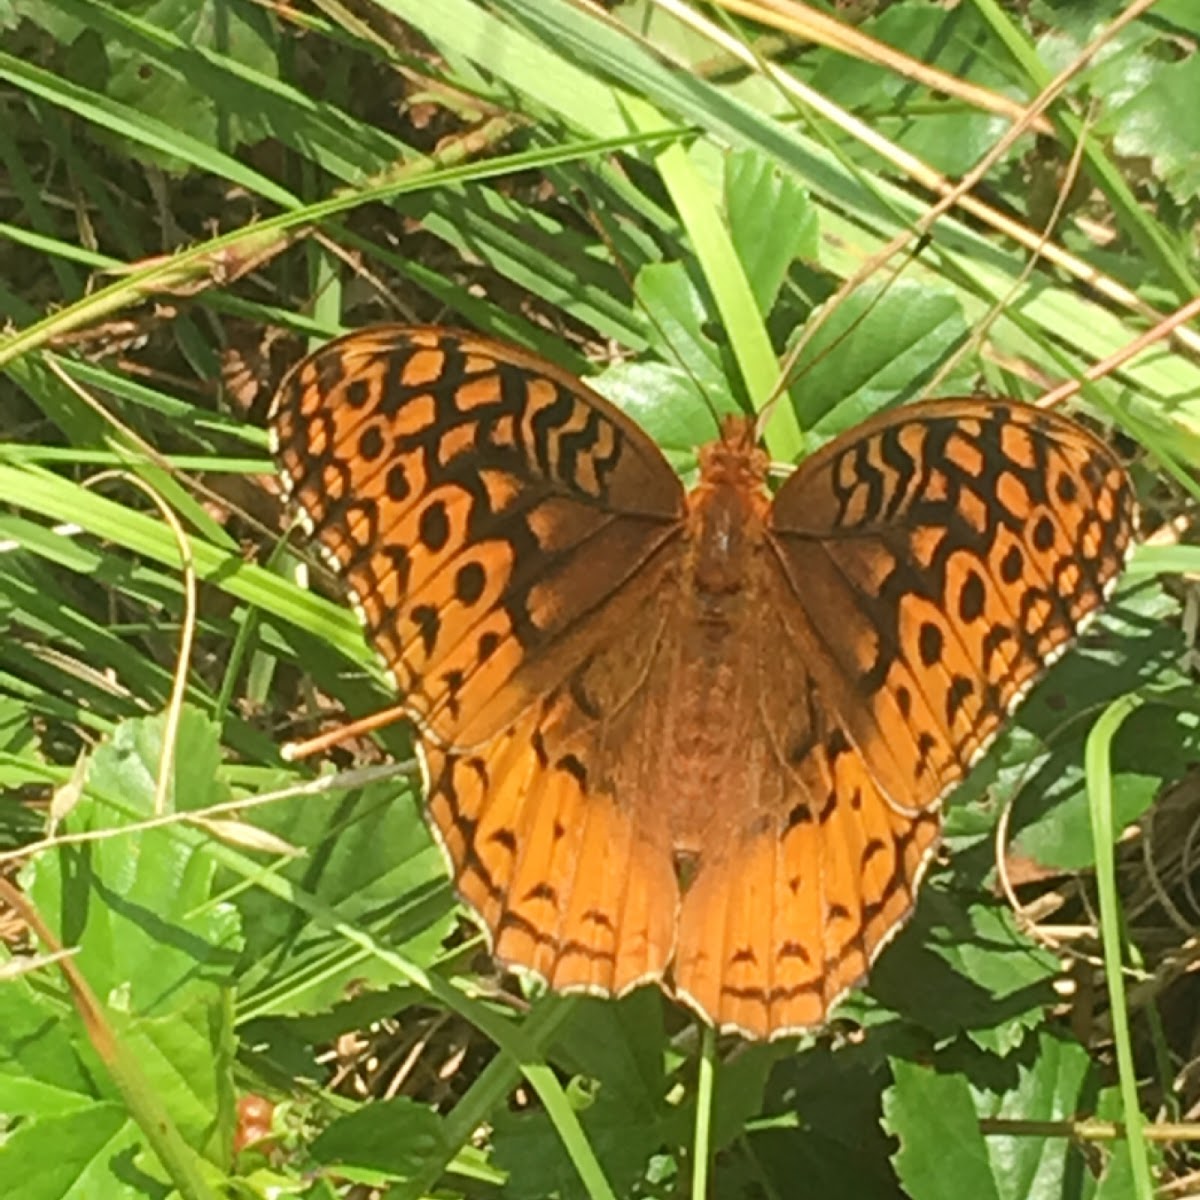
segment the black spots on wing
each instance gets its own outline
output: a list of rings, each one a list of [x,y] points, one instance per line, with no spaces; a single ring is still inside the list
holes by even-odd
[[[441,551],[448,543],[450,532],[450,525],[445,503],[439,499],[429,503],[421,513],[418,524],[418,535],[423,545],[430,551],[435,553]]]
[[[1078,497],[1078,487],[1074,479],[1069,475],[1064,473],[1059,476],[1056,482],[1055,490],[1058,500],[1064,504],[1072,504]]]
[[[416,605],[411,612],[411,619],[417,627],[423,648],[427,657],[432,655],[441,629],[441,622],[436,608],[431,605]]]
[[[1002,623],[996,623],[990,627],[983,641],[982,647],[983,655],[983,668],[985,672],[991,672],[991,659],[1006,642],[1012,641],[1015,635],[1010,627]]]
[[[358,455],[367,462],[374,462],[383,454],[385,447],[385,440],[381,428],[378,424],[371,424],[363,431],[358,440]]]
[[[489,835],[488,841],[504,850],[514,857],[517,853],[518,845],[514,830],[503,826]]]
[[[933,622],[924,622],[920,629],[918,637],[918,649],[922,663],[928,667],[935,665],[941,660],[944,643],[944,636],[941,628]]]
[[[477,644],[477,652],[478,662],[482,664],[488,660],[498,647],[501,641],[500,635],[494,631],[486,631],[480,637]]]
[[[946,706],[947,724],[953,727],[954,722],[966,701],[974,693],[974,684],[972,680],[964,676],[959,675],[954,677],[946,696]]]
[[[346,386],[344,393],[347,404],[353,409],[360,410],[368,403],[371,397],[371,388],[366,380],[360,378],[352,381]]]
[[[813,822],[813,815],[808,805],[804,802],[799,802],[790,809],[787,815],[784,830],[785,834],[797,826]]]
[[[896,704],[902,716],[907,720],[911,714],[912,710],[912,694],[910,690],[907,686],[901,685],[896,688],[895,695]]]
[[[531,737],[530,742],[536,758],[540,766],[544,768],[549,765],[549,757],[546,748],[543,734],[540,729],[535,729]]]
[[[1000,569],[1001,579],[1008,584],[1015,584],[1021,577],[1024,565],[1024,555],[1018,546],[1014,545],[1009,547],[1000,562]]]
[[[1046,514],[1042,514],[1035,523],[1032,532],[1032,542],[1035,549],[1042,553],[1046,553],[1053,547],[1055,539],[1055,530],[1053,520]]]
[[[926,730],[920,734],[917,739],[918,762],[916,768],[917,777],[923,776],[929,768],[931,754],[936,745],[936,738]]]
[[[861,854],[861,868],[865,872],[873,859],[878,855],[887,853],[887,847],[884,841],[873,837],[865,845]]]
[[[781,960],[792,958],[798,959],[805,964],[811,963],[811,957],[807,950],[797,941],[786,941],[779,947],[776,958]]]
[[[752,947],[747,946],[736,949],[730,958],[730,965],[737,965],[745,963],[756,965],[758,960],[756,955]]]
[[[476,775],[483,790],[486,790],[490,785],[490,777],[487,766],[486,761],[478,756],[472,756],[462,760],[465,766],[471,769]]]
[[[474,605],[482,597],[486,584],[486,572],[480,563],[473,561],[461,565],[455,575],[455,596],[461,604],[468,606]]]
[[[845,732],[839,727],[835,727],[830,732],[825,743],[826,752],[831,766],[835,763],[837,758],[851,750],[851,746]]]
[[[465,677],[463,671],[457,669],[453,669],[442,674],[442,680],[446,687],[446,704],[451,716],[457,718],[460,711],[459,697],[465,682]]]
[[[403,463],[397,461],[388,468],[385,478],[385,488],[387,496],[394,502],[401,503],[409,499],[412,491],[407,472]]]
[[[827,793],[823,804],[820,810],[817,814],[817,821],[822,825],[836,813],[838,805],[838,794],[836,788],[831,788]]]
[[[984,612],[986,597],[985,585],[981,576],[977,571],[972,570],[960,589],[958,600],[960,617],[964,622],[971,623],[978,619]]]
[[[537,900],[546,901],[553,905],[558,906],[558,894],[556,889],[547,882],[539,882],[532,886],[522,897],[522,903]]]
[[[583,791],[587,789],[587,770],[583,763],[576,755],[568,753],[560,757],[555,763],[555,768],[573,777]]]
[[[389,543],[382,547],[382,554],[397,577],[399,595],[407,593],[411,571],[411,559],[408,549],[405,545],[397,543]]]

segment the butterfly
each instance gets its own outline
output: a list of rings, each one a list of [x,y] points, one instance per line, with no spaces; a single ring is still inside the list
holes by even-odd
[[[751,417],[727,417],[716,440],[698,449],[699,481],[687,492],[655,443],[636,423],[582,382],[535,355],[465,331],[383,324],[335,340],[298,364],[281,383],[271,414],[273,444],[289,493],[350,594],[416,728],[429,820],[462,900],[485,928],[495,958],[560,990],[617,996],[652,981],[720,1030],[763,1039],[819,1027],[906,920],[939,841],[942,803],[995,738],[1009,713],[1110,593],[1135,536],[1136,510],[1130,479],[1105,444],[1071,419],[1010,401],[924,400],[876,416],[811,453],[771,496]]]

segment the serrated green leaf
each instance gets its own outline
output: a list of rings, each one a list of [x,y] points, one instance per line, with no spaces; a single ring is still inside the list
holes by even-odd
[[[114,1099],[114,1090],[102,1072],[96,1075],[78,1053],[77,1040],[79,1032],[65,999],[32,986],[29,978],[17,978],[0,985],[0,1111],[35,1118],[58,1115],[91,1107],[98,1098]]]
[[[269,130],[258,113],[241,106],[222,103],[222,96],[195,85],[177,62],[171,69],[149,61],[141,48],[111,37],[102,40],[86,19],[87,8],[81,5],[44,5],[35,0],[15,0],[20,14],[45,26],[58,40],[72,44],[72,79],[93,90],[102,91],[115,102],[188,131],[198,139],[231,151],[243,143],[261,140]],[[270,79],[278,71],[266,23],[251,9],[234,11],[214,0],[153,0],[136,5],[125,5],[131,27],[164,28],[178,35],[193,53],[217,52]],[[129,141],[127,152],[173,170],[183,170],[185,165],[171,156]]]
[[[1160,688],[1188,686],[1181,669],[1183,645],[1176,621],[1177,603],[1156,585],[1137,583],[1125,587],[1077,646],[1032,694],[1018,714],[1016,727],[1002,751],[1002,768],[992,792],[992,814],[1016,794],[1011,820],[1013,850],[1044,865],[1078,870],[1093,863],[1090,821],[1084,787],[1082,743],[1092,722],[1086,715],[1098,713],[1106,702],[1153,682]],[[1114,744],[1114,821],[1119,830],[1140,817],[1164,785],[1180,776],[1197,754],[1200,732],[1185,700],[1166,706],[1156,703],[1135,714]]]
[[[885,1125],[901,1142],[894,1159],[897,1173],[910,1200],[956,1200],[969,1195],[974,1200],[1004,1200],[981,1132],[967,1079],[962,1074],[943,1074],[933,1069],[900,1060],[893,1063],[894,1085],[884,1096]]]
[[[796,258],[816,259],[818,247],[818,225],[816,212],[806,191],[794,176],[783,174],[771,159],[757,151],[746,149],[729,154],[725,161],[725,207],[731,235],[761,313],[765,317],[771,313],[781,285]]]
[[[913,81],[903,72],[853,56],[832,52],[824,55],[810,82],[819,92],[868,121],[876,132],[949,177],[956,178],[968,172],[1012,125],[1008,118],[932,92]],[[861,24],[861,31],[912,57],[972,83],[1004,93],[1012,91],[1011,77],[993,56],[978,51],[988,32],[973,5],[959,5],[949,9],[934,3],[909,3],[896,4]],[[874,165],[874,156],[855,148],[866,169]]]
[[[839,1011],[858,1017],[872,1027],[889,1022],[897,1011],[909,1022],[940,1039],[967,1033],[975,1042],[1003,1054],[1025,1038],[1024,1031],[1041,1023],[1046,1007],[1054,1001],[1052,981],[1059,971],[1057,960],[1018,929],[1010,911],[998,902],[964,904],[961,894],[947,893],[934,884],[924,888],[911,924],[881,956],[872,973],[867,994],[849,998]]]
[[[235,1103],[233,1079],[234,1038],[231,994],[226,991],[194,1002],[165,1016],[133,1019],[122,1013],[112,1013],[113,1026],[126,1051],[136,1057],[146,1081],[153,1087],[187,1142],[213,1162],[224,1165],[231,1159]]]
[[[188,826],[174,826],[112,836],[42,856],[33,863],[29,892],[46,918],[67,943],[79,947],[75,960],[98,995],[139,1016],[171,1012],[197,998],[209,997],[230,975],[239,941],[239,921],[231,905],[210,905],[214,864],[206,834]],[[91,756],[86,791],[67,823],[69,829],[116,828],[138,817],[151,817],[162,746],[161,718],[126,721]],[[184,710],[179,743],[191,757],[175,772],[174,791],[180,810],[199,808],[219,794],[212,774],[215,728],[195,712]]]
[[[364,1104],[355,1111],[330,1123],[312,1143],[311,1152],[316,1161],[335,1168],[338,1174],[362,1181],[411,1179],[428,1161],[445,1152],[439,1119],[432,1109],[407,1097],[394,1097]]]
[[[928,394],[925,387],[938,366],[965,339],[967,329],[959,302],[951,289],[903,277],[889,285],[871,282],[843,300],[806,345],[792,373],[796,412],[802,426],[824,440],[850,428],[886,406]],[[944,380],[937,394],[948,395],[963,390],[953,377]]]
[[[943,1057],[938,1067],[893,1058],[894,1085],[884,1097],[885,1125],[901,1140],[894,1165],[910,1200],[947,1200],[964,1195],[989,1200],[1059,1200],[1065,1193],[1091,1200],[1108,1171],[1104,1166],[1098,1175],[1073,1139],[1061,1135],[983,1134],[979,1120],[1072,1121],[1093,1114],[1099,1098],[1090,1058],[1084,1047],[1045,1029],[1028,1037],[1025,1051],[1001,1063],[981,1053],[954,1050]]]
[[[651,264],[639,272],[635,285],[635,292],[655,332],[655,340],[670,365],[678,365],[719,411],[736,411],[730,397],[729,376],[719,347],[711,335],[711,317],[700,292],[681,263]]]
[[[1178,204],[1185,204],[1200,194],[1200,129],[1194,121],[1181,118],[1181,114],[1194,112],[1200,103],[1200,58],[1192,55],[1178,62],[1162,65],[1148,84],[1140,88],[1112,117],[1116,126],[1115,147],[1121,155],[1149,158],[1157,176],[1163,180]]]

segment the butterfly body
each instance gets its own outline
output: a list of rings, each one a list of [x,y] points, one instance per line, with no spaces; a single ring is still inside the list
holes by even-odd
[[[288,485],[329,558],[345,577],[372,641],[397,682],[417,729],[429,818],[461,896],[487,931],[495,957],[560,989],[615,995],[652,980],[721,1029],[768,1038],[820,1025],[911,913],[920,881],[939,843],[941,802],[995,738],[1007,714],[1110,591],[1132,542],[1136,514],[1129,480],[1102,442],[1068,419],[1016,405],[969,400],[929,401],[877,416],[818,450],[771,496],[750,419],[732,419],[699,454],[699,482],[688,494],[645,432],[583,383],[524,351],[456,330],[383,326],[336,340],[299,365],[281,385],[271,423]]]

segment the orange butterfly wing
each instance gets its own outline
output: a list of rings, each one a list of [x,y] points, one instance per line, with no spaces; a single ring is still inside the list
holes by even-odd
[[[619,648],[606,659],[615,696],[636,692],[654,642],[644,602],[678,556],[684,500],[680,483],[652,440],[609,402],[548,363],[467,332],[382,325],[335,340],[299,364],[282,384],[271,417],[275,448],[291,494],[353,596],[370,638],[396,680],[419,731],[430,821],[449,858],[459,893],[483,920],[500,960],[538,972],[556,986],[615,991],[663,974],[671,951],[678,896],[665,817],[582,781],[596,714],[569,676],[602,645]]]
[[[763,628],[756,632],[761,736],[771,752],[757,785],[758,804],[728,831],[684,899],[674,974],[682,996],[720,1025],[758,1036],[811,1027],[856,982],[911,911],[921,876],[938,843],[940,801],[993,741],[1007,715],[1103,601],[1119,573],[1135,532],[1135,506],[1129,479],[1104,445],[1068,418],[1022,406],[952,399],[915,404],[875,417],[811,455],[779,490],[770,513],[771,566],[761,582]]]
[[[687,497],[650,438],[599,396],[547,363],[489,340],[443,330],[383,327],[340,339],[301,364],[283,384],[273,418],[278,451],[293,494],[352,589],[373,641],[395,676],[419,729],[429,814],[463,898],[484,921],[497,957],[561,988],[613,993],[656,979],[718,1027],[769,1037],[819,1024],[908,915],[940,830],[939,801],[994,737],[1005,715],[1109,589],[1134,531],[1130,485],[1104,446],[1064,417],[963,400],[922,403],[874,419],[811,456],[770,502],[764,488],[765,460],[736,421],[702,456],[702,483]]]

